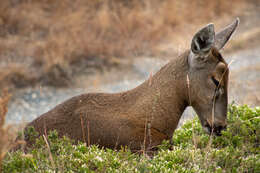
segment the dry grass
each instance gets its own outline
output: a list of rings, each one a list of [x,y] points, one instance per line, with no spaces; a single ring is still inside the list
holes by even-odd
[[[48,150],[49,156],[53,170],[54,169],[56,168],[52,155],[48,141],[45,135],[43,135],[43,138],[46,144]]]
[[[23,138],[20,140],[15,140],[15,139],[17,136],[17,132],[21,130],[23,128],[24,124],[17,125],[9,124],[5,124],[5,120],[7,115],[8,109],[8,104],[11,97],[11,95],[9,94],[7,89],[3,89],[0,94],[0,173],[2,169],[2,162],[7,152],[11,150],[11,149],[15,149],[17,146],[22,145],[22,147],[25,143],[23,139]]]
[[[136,56],[143,54],[158,54],[156,47],[163,41],[167,41],[168,36],[179,32],[175,27],[185,23],[204,23],[216,18],[234,14],[241,8],[244,7],[244,0],[235,0],[231,2],[222,0],[214,1],[198,1],[188,0],[183,2],[167,0],[162,1],[156,0],[141,1],[137,0],[128,1],[120,0],[89,0],[85,1],[81,0],[72,1],[68,0],[58,0],[54,1],[48,0],[24,0],[16,1],[2,0],[0,8],[0,63],[1,71],[8,71],[8,76],[5,72],[0,72],[0,83],[6,80],[9,87],[13,87],[39,84],[46,85],[65,86],[71,83],[72,77],[83,71],[90,68],[100,69],[105,65],[111,65],[116,62],[111,59]],[[8,68],[10,64],[18,64],[22,72],[21,74],[13,73],[12,69]],[[14,78],[18,75],[24,81],[20,85],[20,81],[14,82],[9,78]],[[230,10],[230,3],[234,7]]]
[[[230,45],[229,43],[225,49],[225,53],[226,51],[227,53],[235,50],[248,49],[255,48],[253,47],[258,46],[259,48],[260,40],[260,27],[258,27],[251,29],[244,33],[239,35],[239,38],[231,40],[230,41]]]
[[[8,109],[7,106],[8,106],[8,102],[10,98],[10,96],[7,91],[6,89],[0,96],[0,137],[0,170],[2,170],[2,161],[9,149],[14,146],[13,144],[13,140],[15,136],[15,133],[13,133],[12,128],[12,126],[5,126],[5,120]]]

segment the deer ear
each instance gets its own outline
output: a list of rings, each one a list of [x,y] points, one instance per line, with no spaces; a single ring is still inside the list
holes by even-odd
[[[194,36],[192,40],[191,47],[192,52],[196,54],[204,54],[208,52],[209,52],[214,45],[215,43],[215,36],[214,25],[212,24],[208,24],[208,25],[199,30]]]
[[[232,23],[216,34],[216,38],[215,47],[219,50],[223,48],[232,35],[236,29],[239,23],[239,18],[235,18],[237,19]]]

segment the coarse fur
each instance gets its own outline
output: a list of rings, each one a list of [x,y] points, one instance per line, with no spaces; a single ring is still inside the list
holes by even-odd
[[[133,151],[145,148],[153,148],[160,144],[164,140],[171,139],[173,133],[177,126],[183,112],[187,106],[191,105],[197,113],[205,130],[210,133],[214,132],[218,135],[222,129],[226,128],[226,121],[228,86],[228,65],[222,57],[219,51],[228,40],[238,24],[238,19],[227,28],[231,31],[226,33],[221,30],[222,36],[217,34],[216,38],[222,38],[216,41],[217,45],[215,45],[215,36],[213,24],[208,25],[199,31],[193,38],[191,49],[186,51],[180,56],[172,60],[142,84],[131,90],[124,92],[112,94],[106,93],[89,93],[76,96],[57,106],[53,109],[37,118],[27,125],[27,128],[32,125],[41,136],[51,130],[57,130],[60,136],[65,135],[76,141],[83,141],[89,144],[98,144],[99,146],[111,148],[120,148],[120,146],[127,146]],[[31,146],[32,142],[25,138],[27,142],[27,146]]]

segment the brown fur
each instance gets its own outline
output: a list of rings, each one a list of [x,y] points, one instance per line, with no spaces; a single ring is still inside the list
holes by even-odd
[[[97,93],[92,93],[76,96],[57,106],[52,110],[42,115],[27,125],[33,127],[42,135],[47,131],[56,129],[61,136],[66,135],[73,139],[83,141],[83,135],[81,125],[83,121],[85,140],[91,139],[85,143],[98,144],[101,146],[112,148],[116,146],[126,145],[133,150],[139,150],[143,144],[145,132],[145,124],[150,123],[150,135],[147,135],[147,145],[154,146],[160,144],[165,139],[170,139],[174,130],[177,126],[182,113],[187,105],[187,92],[182,92],[187,89],[186,80],[185,81],[188,68],[187,63],[188,52],[187,52],[166,65],[150,79],[139,86],[129,91],[115,94]],[[87,125],[89,125],[89,138],[88,135]]]

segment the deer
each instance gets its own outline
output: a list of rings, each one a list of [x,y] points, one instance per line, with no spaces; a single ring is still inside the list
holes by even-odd
[[[172,59],[156,73],[137,87],[130,90],[117,93],[88,93],[75,96],[60,104],[51,110],[41,115],[28,124],[25,129],[25,134],[26,148],[34,143],[30,141],[26,133],[26,129],[33,127],[37,131],[39,136],[43,135],[52,130],[56,130],[60,136],[66,136],[76,141],[82,141],[89,145],[95,144],[102,147],[116,149],[125,146],[134,151],[142,150],[143,148],[152,149],[161,144],[163,140],[170,140],[186,107],[191,105],[197,114],[201,124],[206,133],[219,136],[223,130],[227,128],[228,84],[229,76],[229,67],[220,52],[236,29],[239,23],[239,19],[237,18],[223,29],[215,34],[214,25],[215,24],[211,23],[201,28],[192,38],[190,48],[179,56]]]

